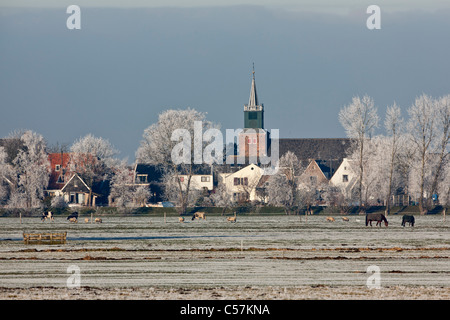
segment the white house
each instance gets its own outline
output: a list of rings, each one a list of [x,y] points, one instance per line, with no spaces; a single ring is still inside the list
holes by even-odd
[[[211,174],[195,174],[191,176],[190,186],[190,190],[193,190],[204,191],[204,192],[213,190],[213,175]],[[180,182],[182,183],[182,186],[186,187],[188,182],[189,176],[187,175],[179,175]]]
[[[231,173],[220,173],[218,177],[218,183],[225,185],[227,192],[233,200],[238,201],[244,201],[248,200],[253,201],[258,200],[256,192],[257,186],[263,174],[263,170],[253,163],[243,168],[238,171]]]
[[[351,160],[345,157],[342,162],[330,180],[330,184],[343,190],[347,194],[345,195],[350,195],[351,190],[353,189],[358,180],[358,176],[355,169],[357,165],[354,160]]]

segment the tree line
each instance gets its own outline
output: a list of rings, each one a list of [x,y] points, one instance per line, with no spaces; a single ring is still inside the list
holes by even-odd
[[[380,127],[380,118],[373,99],[368,96],[354,97],[348,105],[342,107],[339,113],[339,120],[354,145],[348,159],[353,163],[352,169],[358,178],[356,186],[349,192],[332,185],[319,186],[312,183],[306,183],[299,178],[304,170],[293,152],[281,156],[278,165],[284,169],[269,177],[264,189],[258,194],[270,204],[284,207],[287,213],[299,207],[311,207],[319,198],[327,205],[357,205],[362,209],[381,200],[389,213],[392,195],[399,193],[415,195],[421,212],[425,214],[432,205],[433,195],[438,195],[440,204],[447,205],[450,194],[449,143],[450,94],[436,99],[424,94],[415,99],[414,103],[408,108],[408,117],[402,116],[401,109],[396,103],[386,107],[384,123],[385,134],[375,134],[375,130]],[[0,146],[0,204],[12,208],[29,208],[41,206],[48,183],[50,173],[49,152],[69,152],[71,158],[69,171],[80,175],[92,191],[94,185],[100,181],[110,181],[110,194],[115,200],[115,205],[122,207],[145,203],[151,196],[150,190],[144,186],[134,187],[133,174],[126,162],[117,158],[118,152],[107,139],[97,137],[89,134],[77,140],[70,146],[48,146],[42,135],[29,130],[13,132],[3,140]],[[201,122],[204,130],[221,127],[207,119],[205,114],[189,108],[182,110],[166,110],[159,115],[158,121],[145,129],[136,156],[136,162],[158,166],[162,174],[165,199],[176,202],[181,213],[185,213],[188,206],[203,198],[204,203],[225,208],[236,205],[224,186],[218,186],[210,196],[205,197],[191,185],[195,169],[194,160],[179,164],[173,161],[173,149],[179,142],[171,137],[175,129],[183,128],[191,132],[190,157],[195,157],[194,122]],[[62,203],[62,199],[53,199],[55,206]],[[181,184],[180,176],[187,177]],[[233,148],[223,147],[227,150],[237,150]],[[216,166],[216,170],[221,170],[221,166]]]

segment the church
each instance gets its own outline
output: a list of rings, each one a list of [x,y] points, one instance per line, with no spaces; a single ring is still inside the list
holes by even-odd
[[[303,168],[307,167],[311,161],[315,161],[322,171],[325,176],[329,181],[342,162],[344,158],[348,157],[351,151],[352,141],[348,138],[278,138],[279,158],[289,151],[294,153],[300,161]],[[249,101],[244,106],[244,128],[239,134],[238,143],[238,154],[235,159],[248,164],[252,162],[260,166],[260,157],[271,156],[271,146],[277,141],[271,140],[270,133],[264,126],[264,106],[258,99],[255,77],[255,72],[253,67]],[[251,159],[258,159],[256,162]]]

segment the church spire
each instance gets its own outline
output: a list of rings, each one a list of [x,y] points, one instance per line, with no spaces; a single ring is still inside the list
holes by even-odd
[[[258,106],[258,100],[256,91],[255,76],[254,64],[253,62],[252,78],[252,82],[251,86],[249,102],[248,106],[250,107],[254,107]]]
[[[264,109],[263,105],[259,103],[256,90],[254,65],[253,63],[252,76],[252,81],[250,93],[249,102],[247,105],[244,105],[244,128],[257,128],[264,129]]]

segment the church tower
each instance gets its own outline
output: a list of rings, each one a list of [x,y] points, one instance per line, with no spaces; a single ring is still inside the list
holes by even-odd
[[[250,93],[249,102],[247,105],[244,105],[244,128],[260,129],[264,129],[264,107],[262,103],[260,106],[258,99],[256,90],[255,77],[255,72],[253,66],[252,77],[252,81]]]
[[[251,162],[258,164],[260,157],[267,156],[268,140],[268,133],[264,128],[264,108],[263,104],[259,104],[256,88],[255,77],[255,71],[253,65],[252,76],[252,80],[250,92],[249,103],[244,106],[244,129],[239,135],[239,157],[245,157],[247,163]]]

